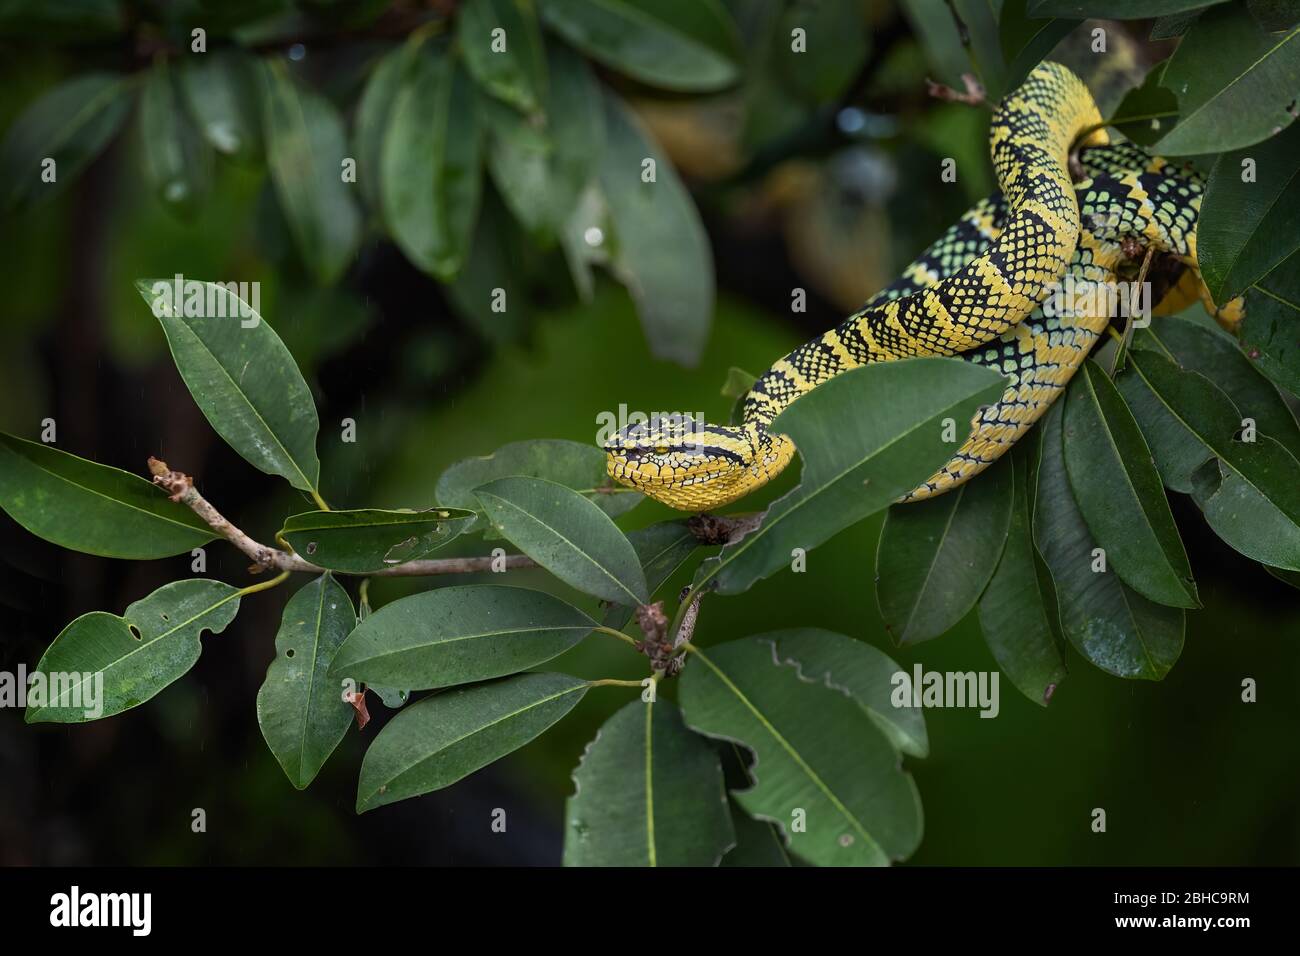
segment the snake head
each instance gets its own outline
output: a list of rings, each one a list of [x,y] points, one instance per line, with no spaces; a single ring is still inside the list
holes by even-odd
[[[767,476],[756,472],[756,466],[763,458],[760,446],[762,438],[753,427],[716,426],[687,416],[665,415],[627,426],[604,442],[608,473],[612,478],[676,509],[695,512],[707,510],[731,502],[766,482]]]

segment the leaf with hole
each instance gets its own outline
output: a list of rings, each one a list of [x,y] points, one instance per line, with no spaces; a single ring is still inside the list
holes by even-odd
[[[256,699],[257,718],[264,739],[292,784],[301,790],[310,784],[346,733],[355,711],[343,698],[340,682],[327,677],[336,653],[356,624],[356,613],[347,592],[328,572],[306,584],[286,603],[275,641],[275,654]]]
[[[29,680],[29,701],[25,717],[27,723],[48,722],[76,723],[112,716],[142,704],[189,671],[201,654],[201,632],[221,633],[235,617],[242,592],[217,580],[192,579],[173,582],[128,606],[123,616],[98,611],[85,614],[71,622],[45,651]],[[40,702],[31,700],[37,680],[47,689]]]
[[[216,538],[215,532],[186,506],[169,500],[168,496],[149,481],[127,472],[84,459],[47,445],[0,433],[0,508],[32,534],[65,548],[104,557],[149,560],[187,552]]]
[[[475,513],[458,509],[434,509],[419,512],[371,509],[304,513],[287,517],[277,537],[287,541],[298,555],[319,567],[352,574],[370,573],[397,566],[426,556],[447,544],[465,530],[475,518]]]
[[[564,674],[529,673],[441,693],[405,708],[382,729],[367,751],[361,767],[356,808],[359,813],[448,786],[530,742],[565,716],[584,697],[590,683]]]
[[[564,866],[716,866],[735,841],[719,757],[709,742],[686,728],[676,705],[667,699],[648,704],[637,700],[622,707],[600,727],[573,774],[575,791],[565,805]]]

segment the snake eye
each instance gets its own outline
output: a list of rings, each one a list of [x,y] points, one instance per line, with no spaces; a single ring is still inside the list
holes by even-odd
[[[660,446],[655,446],[654,451],[656,454],[663,455],[667,454],[669,450],[668,446],[658,445]]]

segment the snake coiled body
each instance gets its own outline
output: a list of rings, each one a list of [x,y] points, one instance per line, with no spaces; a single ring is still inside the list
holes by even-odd
[[[976,205],[858,313],[774,363],[745,396],[741,425],[721,426],[676,419],[655,420],[626,429],[607,443],[609,475],[679,509],[701,511],[729,503],[766,483],[792,460],[794,445],[768,427],[785,407],[832,377],[864,364],[923,355],[954,355],[998,369],[1009,379],[1002,400],[977,414],[970,437],[943,468],[902,500],[920,499],[949,490],[989,466],[1043,414],[1085,358],[1112,315],[1110,291],[1133,244],[1195,265],[1195,225],[1202,185],[1195,175],[1131,145],[1107,145],[1095,104],[1083,83],[1062,66],[1045,62],[994,113],[990,140],[1000,192]],[[1045,300],[1066,278],[1076,299],[1097,301],[1098,307],[1066,315]],[[1068,163],[1075,148],[1084,179],[1072,183]]]

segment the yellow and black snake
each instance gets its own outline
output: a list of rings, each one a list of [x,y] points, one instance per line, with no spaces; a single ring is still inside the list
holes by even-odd
[[[726,504],[765,484],[788,464],[795,450],[789,439],[769,430],[776,416],[793,401],[834,376],[867,363],[924,355],[953,355],[997,369],[1009,379],[1003,398],[976,415],[971,435],[944,467],[901,500],[917,500],[951,489],[979,473],[1013,445],[1061,393],[1111,319],[1116,276],[1149,249],[1185,272],[1184,281],[1167,284],[1154,304],[1158,313],[1181,309],[1201,291],[1195,256],[1195,226],[1203,188],[1197,175],[1130,144],[1109,144],[1089,90],[1067,68],[1044,62],[994,111],[990,139],[1000,192],[973,207],[895,281],[844,322],[778,360],[745,395],[740,425],[723,426],[664,416],[625,429],[606,443],[610,476],[680,510],[703,511]],[[1063,280],[1073,303],[1093,303],[1080,311],[1057,309]],[[1072,155],[1081,179],[1071,182]]]

